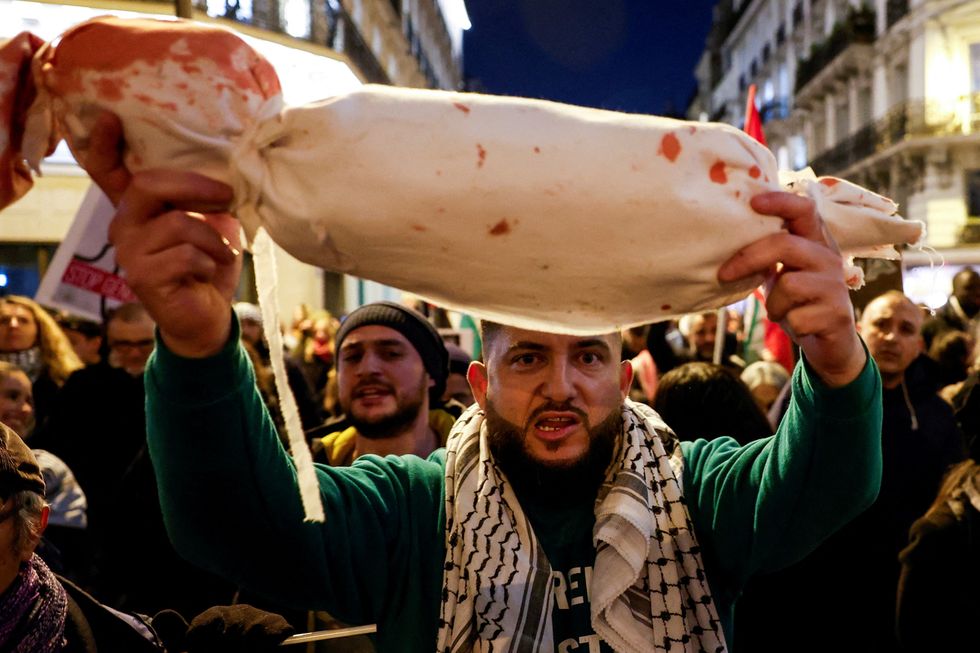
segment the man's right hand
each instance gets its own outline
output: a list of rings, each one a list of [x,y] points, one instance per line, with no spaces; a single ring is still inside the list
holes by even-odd
[[[241,271],[239,224],[227,211],[233,195],[229,186],[194,173],[168,170],[146,171],[130,175],[122,165],[121,152],[122,133],[117,118],[107,114],[101,118],[94,132],[84,167],[118,208],[109,230],[109,238],[116,250],[116,260],[125,271],[127,282],[157,323],[164,342],[174,353],[187,357],[205,357],[217,353],[228,341],[231,322],[231,304]]]

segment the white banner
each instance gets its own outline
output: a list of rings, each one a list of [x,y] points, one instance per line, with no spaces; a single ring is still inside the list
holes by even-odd
[[[114,249],[108,242],[108,228],[114,214],[114,208],[106,196],[93,183],[86,194],[71,226],[47,270],[35,298],[39,304],[65,310],[72,314],[101,322],[105,311],[127,302],[138,301],[127,285],[115,260]]]

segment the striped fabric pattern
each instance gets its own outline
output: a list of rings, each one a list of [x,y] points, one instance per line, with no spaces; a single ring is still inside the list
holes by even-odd
[[[700,553],[682,493],[683,460],[676,438],[651,408],[627,400],[622,409],[623,434],[596,501],[596,524],[593,534],[596,547],[591,606],[594,631],[617,652],[673,651],[723,653],[726,649],[723,632],[704,574]],[[483,412],[474,405],[458,419],[447,444],[446,479],[447,547],[437,652],[442,653],[470,652],[517,653],[555,650],[550,616],[554,602],[551,567],[507,479],[495,463],[488,448]]]

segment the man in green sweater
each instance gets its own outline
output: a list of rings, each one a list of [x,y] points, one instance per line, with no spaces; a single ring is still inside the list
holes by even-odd
[[[732,606],[748,577],[795,561],[873,501],[880,481],[880,379],[856,333],[838,254],[810,200],[782,192],[753,197],[754,210],[784,219],[787,230],[742,249],[718,271],[720,281],[765,276],[770,284],[767,312],[794,334],[805,355],[793,378],[793,402],[776,436],[740,448],[731,438],[678,444],[653,411],[625,400],[632,370],[621,359],[617,335],[563,336],[487,324],[484,365],[473,365],[468,376],[478,402],[460,418],[447,445],[427,458],[362,456],[351,468],[317,468],[326,523],[304,523],[292,464],[281,446],[259,396],[229,308],[240,270],[236,221],[223,213],[232,197],[229,187],[189,172],[149,171],[131,177],[118,162],[118,123],[102,119],[87,168],[119,207],[110,234],[129,282],[160,325],[157,351],[147,370],[149,440],[168,529],[177,549],[193,561],[275,599],[305,608],[325,609],[348,623],[378,623],[378,650],[389,651],[723,651],[733,635]]]

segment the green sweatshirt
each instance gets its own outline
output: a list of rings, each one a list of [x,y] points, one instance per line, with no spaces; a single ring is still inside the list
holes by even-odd
[[[248,357],[238,344],[237,329],[225,349],[211,359],[183,359],[169,352],[160,340],[146,371],[148,437],[167,529],[177,550],[194,563],[291,607],[326,610],[345,623],[378,623],[377,647],[381,651],[431,652],[435,649],[445,548],[444,449],[427,458],[363,456],[348,468],[316,467],[327,520],[322,524],[304,523],[292,462],[282,447],[258,391]],[[873,502],[880,484],[880,379],[871,359],[859,378],[845,388],[827,389],[802,363],[793,375],[793,402],[776,436],[740,448],[731,438],[683,443],[685,495],[701,548],[708,581],[731,646],[733,603],[751,574],[787,565],[811,551],[818,543]],[[557,650],[583,653],[598,650],[588,617],[588,591],[592,563],[590,506],[571,507],[566,519],[548,518],[549,510],[531,504],[525,508],[556,572],[555,640]]]

